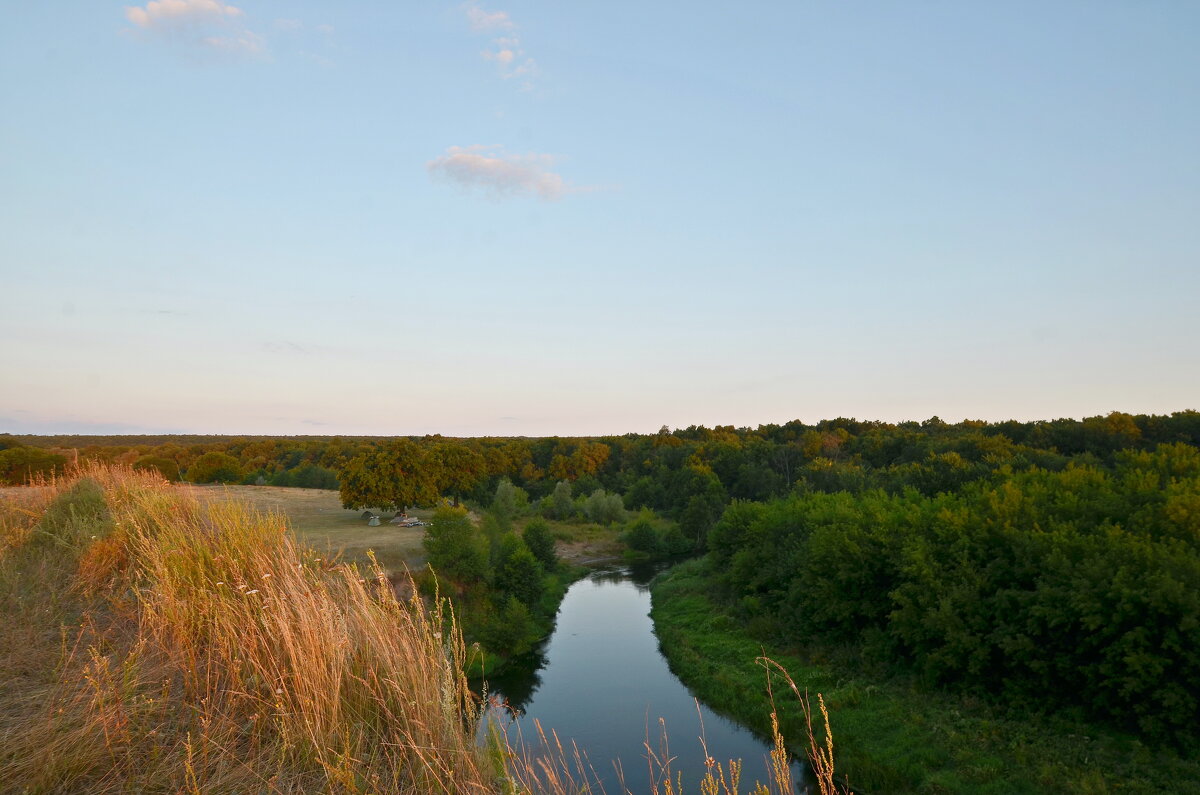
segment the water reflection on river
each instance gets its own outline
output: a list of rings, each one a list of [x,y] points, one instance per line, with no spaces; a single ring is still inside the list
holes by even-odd
[[[492,710],[513,735],[519,727],[527,740],[535,738],[534,718],[548,731],[553,728],[566,746],[572,740],[585,750],[592,767],[609,795],[622,791],[613,760],[620,760],[625,788],[638,795],[651,791],[645,744],[648,738],[656,753],[660,750],[660,718],[666,723],[673,771],[682,772],[685,792],[698,792],[698,782],[704,771],[704,752],[699,739],[703,734],[710,754],[726,766],[729,759],[743,759],[743,782],[767,781],[769,745],[748,730],[700,705],[669,669],[659,650],[649,613],[650,599],[647,584],[657,571],[652,567],[624,567],[598,571],[573,585],[562,603],[554,634],[521,665],[516,665],[488,682],[491,693],[501,695],[523,715],[515,719],[504,711]],[[800,765],[793,765],[794,775],[799,781]]]

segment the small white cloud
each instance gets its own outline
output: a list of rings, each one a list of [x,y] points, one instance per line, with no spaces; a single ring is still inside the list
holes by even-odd
[[[501,64],[506,66],[512,63],[516,56],[515,51],[508,49],[502,49],[496,52],[486,51],[483,53],[484,59],[494,60]]]
[[[239,56],[261,57],[267,55],[266,39],[244,26],[244,13],[240,8],[215,0],[153,0],[144,6],[125,7],[125,17],[146,35],[156,37],[178,45],[188,45]],[[276,20],[276,28],[284,29],[293,24],[300,25],[297,20]]]
[[[252,56],[258,56],[264,54],[266,49],[265,42],[262,37],[249,31],[243,31],[242,33],[232,36],[209,36],[201,39],[201,44],[214,49],[237,54]]]
[[[514,29],[515,25],[505,11],[490,12],[485,10],[476,2],[470,2],[465,5],[465,12],[473,30],[478,31],[509,30]]]
[[[316,31],[325,34],[331,34],[335,31],[334,26],[327,24],[320,24],[314,27]]]
[[[533,87],[528,80],[537,74],[536,62],[531,58],[527,57],[521,46],[519,39],[515,37],[495,38],[492,43],[495,49],[482,51],[481,55],[484,59],[497,63],[500,68],[500,76],[505,80],[517,77],[527,78],[522,88],[528,89]]]
[[[531,77],[537,75],[537,69],[536,62],[531,58],[526,58],[522,63],[507,71],[503,76],[506,79],[517,77]],[[525,87],[531,87],[527,82]]]
[[[149,29],[198,21],[212,21],[243,16],[244,11],[234,6],[225,4],[217,0],[153,0],[142,7],[125,7],[125,14],[128,20],[139,27]]]
[[[455,183],[466,189],[479,189],[495,199],[524,195],[533,195],[544,200],[555,200],[577,189],[568,185],[561,175],[551,170],[557,158],[544,154],[513,155],[505,153],[501,147],[476,145],[464,147],[454,146],[448,148],[445,154],[426,164],[431,176]]]

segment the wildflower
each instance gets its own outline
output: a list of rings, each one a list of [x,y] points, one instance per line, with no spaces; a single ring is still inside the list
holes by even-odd
[[[224,585],[224,583],[223,581],[220,581],[216,582],[217,587],[218,586],[220,586]]]
[[[283,692],[282,688],[277,688],[274,692],[278,695],[283,693]]]
[[[253,590],[246,591],[246,595],[254,594],[259,592],[259,590],[257,589],[251,589]]]
[[[261,578],[265,579],[269,578],[273,575],[270,573],[264,573]]]

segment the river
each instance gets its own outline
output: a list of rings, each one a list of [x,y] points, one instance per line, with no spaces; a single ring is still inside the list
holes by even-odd
[[[519,731],[527,740],[536,739],[535,718],[547,732],[552,728],[568,751],[572,740],[585,752],[590,765],[608,795],[629,791],[638,795],[652,791],[646,743],[659,755],[671,758],[672,778],[682,772],[685,793],[696,793],[705,769],[704,736],[709,754],[728,769],[728,759],[743,759],[742,787],[768,779],[770,745],[745,728],[699,704],[686,687],[671,673],[658,645],[650,616],[650,596],[647,584],[662,566],[627,566],[599,570],[572,585],[561,604],[554,633],[533,652],[487,682],[492,694],[505,699],[520,716],[495,708],[489,713],[503,724],[511,738]],[[662,754],[660,719],[668,732],[669,754]],[[802,766],[795,762],[792,776],[799,782]],[[798,783],[796,791],[807,792],[804,783]]]

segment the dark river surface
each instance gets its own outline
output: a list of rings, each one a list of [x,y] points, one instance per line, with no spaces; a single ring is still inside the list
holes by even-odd
[[[554,633],[534,652],[487,682],[491,694],[504,697],[521,715],[515,718],[505,710],[491,709],[490,714],[503,723],[511,740],[519,730],[529,744],[536,741],[535,718],[548,734],[552,728],[568,751],[573,740],[584,753],[608,795],[624,792],[613,761],[619,759],[625,788],[636,795],[651,792],[646,740],[658,754],[661,748],[661,718],[668,733],[672,775],[683,773],[684,793],[698,793],[706,756],[699,738],[704,736],[709,754],[728,769],[728,759],[743,760],[742,790],[757,780],[768,783],[770,744],[743,727],[701,705],[671,671],[658,646],[651,619],[648,582],[662,567],[624,567],[599,570],[572,585],[561,604]],[[801,778],[802,764],[792,766],[797,793],[809,791]]]

